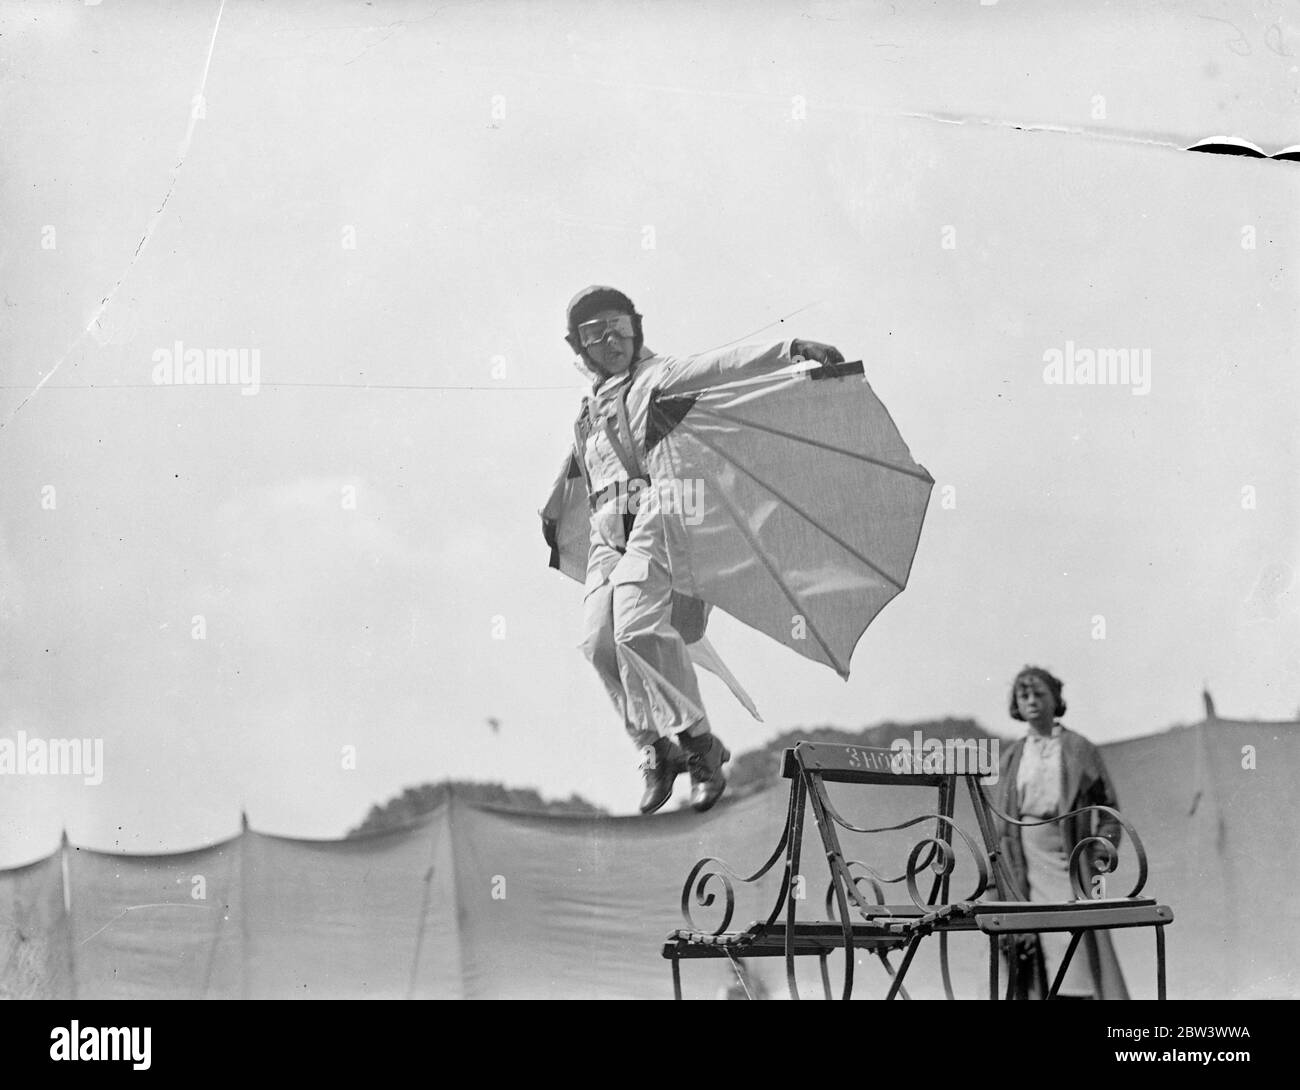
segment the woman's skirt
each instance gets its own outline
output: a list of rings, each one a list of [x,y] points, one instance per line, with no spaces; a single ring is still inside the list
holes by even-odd
[[[1068,867],[1069,854],[1066,849],[1059,823],[1023,827],[1021,836],[1030,900],[1058,902],[1074,900],[1074,894],[1070,883]],[[1082,941],[1075,951],[1058,995],[1090,996],[1095,993],[1086,944]],[[1070,936],[1067,932],[1041,933],[1039,937],[1045,961],[1047,980],[1049,988],[1068,948]]]

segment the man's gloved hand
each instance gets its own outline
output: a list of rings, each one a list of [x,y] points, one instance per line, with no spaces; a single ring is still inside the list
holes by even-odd
[[[795,339],[792,343],[791,358],[801,357],[822,364],[834,371],[837,365],[845,362],[844,356],[833,346],[812,341]]]

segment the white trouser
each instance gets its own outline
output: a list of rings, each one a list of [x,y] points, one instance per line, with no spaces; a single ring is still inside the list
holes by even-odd
[[[621,512],[612,504],[594,514],[586,584],[582,649],[596,669],[636,746],[647,746],[661,737],[685,733],[693,736],[711,733],[692,661],[683,638],[670,622],[672,609],[672,582],[663,517],[648,504],[639,513],[623,554],[610,542],[622,540]]]

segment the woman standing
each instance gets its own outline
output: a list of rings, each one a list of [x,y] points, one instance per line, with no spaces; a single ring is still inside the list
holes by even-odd
[[[1049,820],[1096,804],[1118,810],[1116,795],[1097,747],[1056,720],[1066,713],[1062,682],[1045,669],[1026,665],[1013,681],[1009,710],[1012,718],[1027,723],[1026,734],[1002,752],[998,806],[1006,817],[1025,824],[1002,823],[1002,856],[1009,868],[1014,887],[1007,895],[1032,901],[1061,902],[1075,900],[1069,873],[1070,854],[1080,841],[1095,836],[1119,845],[1120,825],[1114,817],[1094,810],[1053,822]],[[1106,931],[1085,932],[1057,995],[1062,997],[1128,999],[1128,994],[1111,939]],[[1022,936],[1019,944],[1020,970],[1018,979],[1021,998],[1041,998],[1051,985],[1069,943],[1068,933],[1048,933]],[[1090,880],[1101,873],[1101,846],[1094,844],[1085,847],[1081,881],[1091,896]]]

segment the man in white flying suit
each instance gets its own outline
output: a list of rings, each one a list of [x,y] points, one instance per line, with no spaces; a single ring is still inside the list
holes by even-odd
[[[664,511],[682,500],[687,483],[652,479],[646,468],[646,425],[651,394],[683,379],[697,386],[760,376],[782,369],[799,357],[834,366],[844,360],[835,347],[792,339],[763,346],[742,346],[684,358],[656,355],[644,347],[641,318],[628,296],[612,288],[595,286],[580,292],[569,305],[567,339],[594,383],[575,426],[575,457],[585,482],[590,508],[590,540],[585,588],[583,650],[598,673],[642,757],[645,786],[640,812],[653,813],[669,799],[677,773],[688,770],[693,784],[691,804],[698,812],[712,808],[727,786],[722,766],[731,756],[710,727],[687,646],[673,620],[673,535]],[[559,506],[569,461],[542,516],[546,539],[554,548]]]

